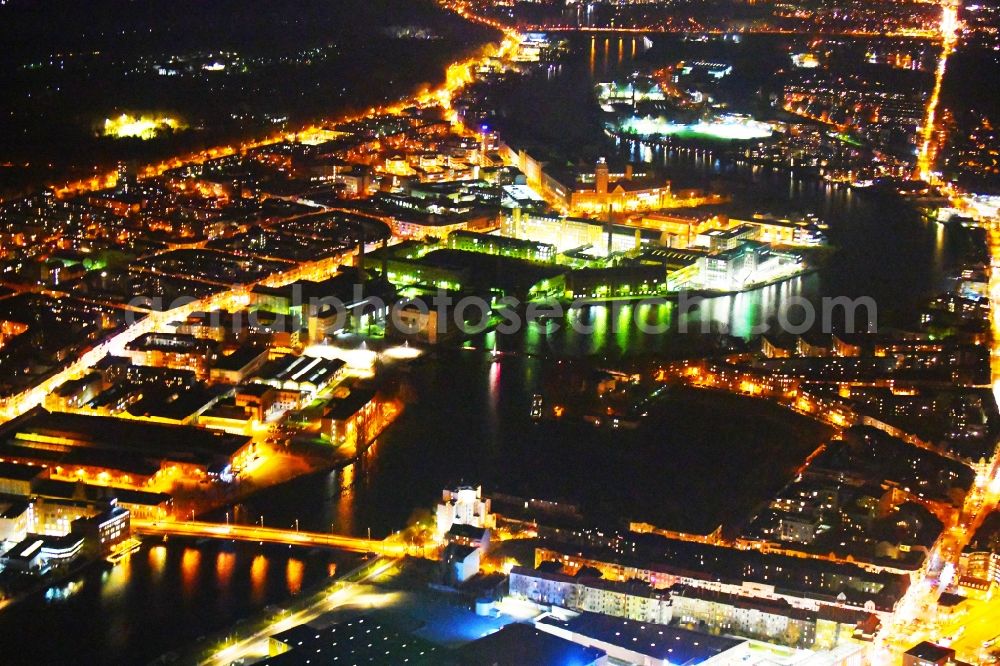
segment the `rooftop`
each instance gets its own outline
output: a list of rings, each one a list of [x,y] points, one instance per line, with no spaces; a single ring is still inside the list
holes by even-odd
[[[85,483],[50,479],[40,479],[31,485],[34,495],[48,499],[77,500],[92,502],[117,500],[119,503],[148,506],[157,506],[171,502],[172,497],[168,494],[102,486],[90,485]]]
[[[437,647],[414,636],[402,633],[375,619],[361,616],[320,629],[316,629],[307,625],[301,625],[272,636],[272,641],[284,644],[289,650],[281,654],[264,659],[259,664],[270,666],[287,666],[311,664],[382,664],[396,666],[402,664],[435,664],[441,662],[434,657],[441,654]]]
[[[40,475],[45,469],[36,465],[30,465],[5,462],[0,462],[0,479],[22,481],[29,481]]]
[[[340,398],[334,398],[329,401],[326,406],[322,417],[337,421],[350,418],[376,397],[376,391],[370,389],[360,388],[353,388],[347,396]]]
[[[880,609],[891,608],[908,586],[908,577],[901,574],[869,572],[856,565],[748,551],[672,539],[653,534],[628,533],[633,545],[628,556],[606,549],[556,543],[547,544],[545,548],[560,553],[573,554],[599,561],[623,563],[660,572],[702,579],[737,583],[755,582],[774,586],[777,591],[822,600],[833,600],[840,592],[859,605],[870,599]],[[860,592],[864,587],[878,591],[874,592]]]
[[[126,346],[128,350],[144,351],[151,350],[173,353],[209,353],[218,345],[213,341],[184,334],[156,333],[147,333],[140,336]]]
[[[710,635],[653,623],[642,622],[593,613],[584,613],[567,621],[563,621],[550,616],[544,617],[538,623],[561,628],[591,639],[623,648],[657,659],[668,661],[672,664],[698,664],[741,645],[746,641],[742,639]]]
[[[150,417],[180,421],[187,419],[193,415],[202,411],[219,397],[220,389],[208,388],[200,384],[192,387],[187,387],[174,390],[160,391],[152,391],[145,393],[143,397],[127,408],[127,412],[133,416]]]
[[[8,499],[0,498],[0,519],[5,520],[13,520],[23,515],[30,508],[31,504],[27,499],[21,498],[12,498]]]
[[[308,383],[314,385],[331,382],[333,377],[346,366],[346,362],[340,359],[325,359],[317,357],[289,355],[266,364],[257,374],[255,379],[262,382],[293,382],[297,384]]]
[[[529,625],[514,623],[506,626],[499,631],[465,645],[456,652],[456,662],[466,666],[523,666],[527,664],[534,666],[563,666],[567,664],[578,664],[582,666],[599,662],[605,655],[603,650],[583,647],[572,642],[543,632]]]
[[[244,344],[229,354],[224,355],[220,355],[215,364],[216,369],[224,371],[237,371],[242,370],[262,356],[268,353],[268,348],[263,346],[259,346],[252,344]]]
[[[946,660],[953,657],[956,651],[927,641],[923,641],[905,652],[906,655],[912,656],[927,662],[938,662]]]
[[[42,457],[60,459],[74,452],[100,453],[106,456],[108,465],[114,465],[116,458],[128,457],[158,462],[167,460],[178,463],[211,464],[230,457],[249,442],[249,438],[195,427],[156,424],[132,419],[50,412],[38,407],[0,427],[0,453],[16,448],[21,455],[26,453]]]

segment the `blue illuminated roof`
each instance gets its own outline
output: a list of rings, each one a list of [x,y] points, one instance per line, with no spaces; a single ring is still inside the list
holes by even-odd
[[[584,613],[565,622],[552,617],[542,618],[539,623],[559,627],[594,640],[620,647],[661,660],[665,660],[678,666],[699,664],[717,655],[743,644],[745,640],[705,634],[653,623],[636,621],[593,613]]]

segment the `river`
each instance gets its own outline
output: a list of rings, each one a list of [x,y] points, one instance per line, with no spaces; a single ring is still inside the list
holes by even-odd
[[[429,512],[443,488],[467,481],[517,494],[578,502],[596,521],[633,518],[682,529],[705,531],[734,516],[743,516],[784,482],[802,460],[825,437],[825,430],[804,419],[749,399],[679,391],[664,397],[639,431],[614,433],[587,426],[530,422],[530,398],[544,380],[553,356],[631,355],[675,349],[681,342],[676,332],[642,335],[632,325],[633,307],[594,306],[574,314],[595,325],[590,335],[532,325],[517,335],[476,339],[475,350],[441,350],[418,363],[409,372],[416,399],[362,460],[346,468],[302,478],[262,492],[245,503],[246,516],[265,515],[268,525],[291,525],[298,518],[303,529],[383,536],[404,526],[416,511]],[[17,649],[0,657],[2,663],[140,663],[228,625],[325,578],[333,555],[246,544],[174,542],[147,545],[127,563],[108,572],[96,568],[81,576],[76,590],[33,597],[0,614],[0,634],[19,637]],[[689,181],[721,180],[740,206],[753,210],[814,212],[829,224],[828,236],[836,248],[815,273],[753,291],[709,300],[701,315],[743,336],[757,323],[771,321],[791,297],[870,296],[876,300],[880,326],[907,322],[916,304],[940,285],[945,271],[963,249],[962,234],[928,222],[899,200],[720,160],[709,154],[621,144],[614,149],[663,168],[668,177]],[[570,61],[525,83],[512,108],[534,108],[535,117],[566,117],[565,106],[588,97],[591,82],[633,66],[631,41],[611,39],[579,44]],[[677,324],[676,304],[639,306],[645,319]],[[579,113],[581,123],[564,128],[568,136],[586,133],[587,113]],[[637,45],[636,60],[674,52],[657,45],[647,54]],[[514,353],[495,363],[487,350],[495,347]]]
[[[254,611],[289,598],[327,578],[339,567],[346,571],[358,557],[347,554],[270,545],[173,539],[166,542],[148,540],[141,549],[114,567],[96,563],[77,576],[18,603],[0,614],[0,634],[8,639],[1,661],[4,665],[77,664],[143,664],[183,644],[224,629]]]

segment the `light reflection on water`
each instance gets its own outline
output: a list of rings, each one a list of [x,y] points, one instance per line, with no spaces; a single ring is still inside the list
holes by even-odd
[[[181,566],[182,588],[185,596],[189,598],[193,596],[198,588],[201,557],[200,551],[192,547],[184,549],[182,557]]]
[[[257,545],[192,544],[174,541],[145,548],[109,572],[89,572],[74,594],[58,601],[28,600],[0,615],[0,635],[18,636],[24,645],[31,646],[33,663],[144,663],[177,645],[224,626],[253,609],[297,593],[335,568],[330,561],[313,562],[308,556],[256,552]],[[377,518],[397,530],[412,507],[432,502],[443,486],[464,474],[467,481],[480,480],[482,452],[468,441],[481,435],[478,422],[466,417],[488,410],[493,420],[488,430],[499,456],[521,460],[534,450],[504,449],[524,439],[524,425],[514,417],[527,414],[527,404],[539,379],[537,362],[517,360],[491,365],[483,378],[467,369],[455,406],[439,404],[453,396],[453,376],[423,397],[434,413],[452,407],[446,423],[439,423],[414,408],[406,425],[387,433],[382,453],[389,460],[379,463],[371,453],[364,474],[352,464],[322,480],[321,490],[307,497],[297,485],[293,505],[311,513],[326,500],[324,519],[337,523],[338,531],[361,535]],[[628,352],[661,349],[667,336],[646,336],[635,330],[634,319],[661,324],[676,324],[677,304],[594,306],[571,314],[594,329],[590,334],[571,334],[535,324],[524,330],[523,350],[536,353],[563,352],[582,355],[602,352],[612,345]],[[744,335],[751,327],[776,315],[781,303],[796,294],[812,297],[821,291],[818,278],[810,276],[744,293],[710,299],[694,323],[704,320],[728,323],[735,334]],[[752,166],[739,173],[755,183],[766,176],[772,179],[764,204],[784,198],[809,199],[805,209],[838,216],[845,229],[854,229],[859,196],[840,187],[798,181],[793,176],[768,176],[762,168]],[[635,144],[629,147],[641,161],[688,169],[707,177],[728,173],[729,165],[711,154]],[[921,233],[887,215],[860,235],[862,241],[888,227],[882,247],[896,247],[898,239]],[[590,39],[590,71],[596,70],[598,48],[603,46],[601,62],[608,68],[610,41]],[[945,264],[945,233],[939,226],[932,234],[936,270]],[[851,265],[862,281],[871,280],[872,263]],[[909,248],[902,265],[915,266],[925,255]],[[84,641],[63,641],[64,649],[48,639],[52,636],[86,636]],[[149,644],[162,635],[169,637],[170,644]],[[629,66],[618,43],[619,66]],[[484,394],[489,398],[488,408],[476,403]],[[911,288],[918,293],[926,284],[926,279]],[[378,463],[386,467],[384,476],[376,473]],[[367,495],[356,486],[372,485]],[[435,455],[434,448],[444,448],[445,455]],[[375,523],[376,535],[387,527]],[[636,39],[630,52],[636,56]]]
[[[293,595],[297,595],[301,591],[304,571],[304,565],[302,561],[295,558],[289,558],[286,565],[286,579],[289,592]]]
[[[332,562],[313,563],[306,555],[256,553],[257,545],[225,546],[172,542],[145,548],[109,572],[94,573],[64,599],[21,603],[0,616],[0,634],[19,636],[39,650],[35,663],[100,662],[141,663],[264,605],[297,593],[336,568]],[[527,407],[541,375],[539,362],[521,357],[494,364],[483,354],[481,377],[476,361],[464,370],[452,363],[446,369],[447,378],[420,396],[429,406],[413,408],[403,425],[390,431],[362,463],[347,466],[322,479],[313,495],[296,485],[285,522],[319,515],[339,531],[361,535],[371,526],[376,536],[403,525],[413,506],[429,506],[448,482],[482,480],[484,472],[497,468],[510,475],[504,461],[533,454],[540,443],[533,439],[525,450],[515,448],[524,438]],[[881,285],[902,267],[924,266],[933,261],[926,273],[934,274],[947,264],[947,238],[943,227],[922,228],[893,208],[879,209],[860,221],[855,214],[871,207],[850,190],[771,173],[758,167],[733,167],[713,154],[636,144],[627,147],[642,161],[691,170],[708,178],[723,175],[767,183],[759,202],[761,208],[793,198],[802,210],[836,218],[831,233],[840,237],[847,248],[863,247],[874,239],[875,250],[851,254],[844,275],[857,275],[856,283]],[[569,315],[592,331],[580,334],[552,325],[529,325],[517,341],[490,338],[485,348],[520,349],[531,353],[589,355],[615,348],[628,354],[655,351],[670,346],[670,335],[646,335],[636,329],[635,320],[676,328],[679,305],[671,302],[659,305],[594,305]],[[812,275],[751,291],[707,300],[699,314],[686,316],[696,331],[701,321],[725,323],[735,335],[747,335],[754,325],[773,319],[784,302],[798,294],[811,299],[844,286],[844,279],[826,285],[820,276]],[[45,652],[47,635],[86,635],[85,655]],[[925,290],[931,278],[907,275],[902,288],[918,294]],[[603,45],[602,61],[608,66],[609,40],[591,40],[590,67],[597,65],[597,49]],[[147,645],[150,636],[171,635],[170,645]],[[447,419],[436,420],[425,414],[447,411]],[[489,441],[489,450],[469,440]],[[463,388],[457,397],[453,393],[456,382]],[[481,414],[490,416],[484,428]]]
[[[483,349],[519,350],[535,355],[564,355],[585,356],[610,353],[638,354],[669,349],[670,340],[680,332],[707,333],[727,332],[744,339],[766,326],[774,326],[783,310],[795,299],[803,298],[815,303],[818,297],[818,279],[813,275],[805,275],[744,292],[696,300],[694,294],[680,300],[595,303],[568,309],[564,319],[526,325],[521,332],[511,335],[490,333],[483,336],[481,345]],[[787,313],[790,323],[799,323],[802,309],[792,307]],[[489,388],[494,399],[496,379],[491,369]]]
[[[125,664],[145,663],[200,637],[222,629],[257,609],[300,594],[339,570],[349,570],[357,559],[356,555],[249,543],[173,538],[163,543],[148,543],[113,566],[98,561],[76,577],[23,600],[0,614],[0,635],[20,636],[22,648],[13,658],[7,652],[0,661],[5,664],[72,663],[102,663]],[[87,640],[51,640],[51,636],[78,636]]]
[[[268,559],[261,554],[254,557],[250,570],[251,596],[255,603],[261,603],[266,592],[268,564]]]
[[[352,463],[334,472],[330,477],[330,483],[336,486],[336,492],[329,493],[328,497],[337,497],[336,508],[336,520],[339,530],[352,534],[356,533],[354,517],[355,513],[355,479],[356,463]],[[369,450],[369,455],[375,455],[376,443]]]
[[[123,558],[118,564],[109,571],[103,572],[101,582],[101,592],[102,604],[114,599],[120,595],[125,589],[130,579],[132,568],[132,556],[130,555]]]
[[[165,568],[167,556],[167,548],[162,545],[158,545],[151,548],[148,553],[150,569],[154,579],[158,581],[163,576]]]
[[[231,582],[235,565],[235,554],[227,551],[220,551],[216,557],[216,577],[219,587],[223,590],[227,590]]]

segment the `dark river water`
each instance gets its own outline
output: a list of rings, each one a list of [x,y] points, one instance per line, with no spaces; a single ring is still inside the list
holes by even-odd
[[[786,481],[798,464],[823,438],[826,431],[807,420],[747,399],[679,391],[664,396],[638,431],[613,433],[581,425],[530,422],[529,403],[551,367],[551,357],[636,354],[670,350],[682,343],[676,334],[644,335],[634,330],[632,309],[597,306],[573,314],[594,326],[591,335],[532,326],[512,337],[485,336],[472,341],[473,350],[441,350],[408,370],[416,399],[362,460],[346,468],[303,478],[263,492],[245,503],[248,516],[266,515],[268,524],[301,523],[302,528],[381,536],[403,527],[417,510],[429,511],[444,487],[471,481],[511,493],[577,502],[597,521],[636,519],[682,529],[709,531],[722,522],[738,522]],[[332,554],[245,545],[174,541],[147,545],[126,564],[107,572],[95,569],[79,578],[71,589],[39,595],[0,613],[0,634],[7,646],[0,663],[142,663],[292,595],[328,576]],[[758,211],[815,213],[828,223],[833,250],[816,273],[762,289],[710,300],[696,319],[709,318],[738,336],[771,319],[791,297],[870,296],[876,300],[880,326],[904,321],[911,307],[936,288],[964,242],[958,234],[923,220],[917,212],[897,200],[744,166],[709,154],[627,145],[614,147],[625,155],[663,167],[668,176],[693,182],[723,181],[739,206]],[[564,66],[526,81],[513,106],[534,107],[536,116],[560,115],[575,98],[587,100],[592,81],[632,67],[632,38],[596,42],[592,55],[586,42]],[[641,318],[677,323],[676,304],[638,306]],[[635,48],[635,59],[673,56],[675,45],[644,50],[640,41]],[[735,58],[752,59],[775,48],[764,43]],[[515,353],[495,363],[487,351],[495,347]],[[565,130],[585,134],[589,120],[582,112],[580,124]]]
[[[221,630],[258,609],[289,598],[329,577],[338,567],[349,570],[356,556],[332,552],[288,548],[284,546],[174,539],[167,542],[150,541],[115,567],[96,565],[72,579],[6,609],[0,617],[0,635],[5,647],[0,663],[7,665],[144,664],[180,646]]]

